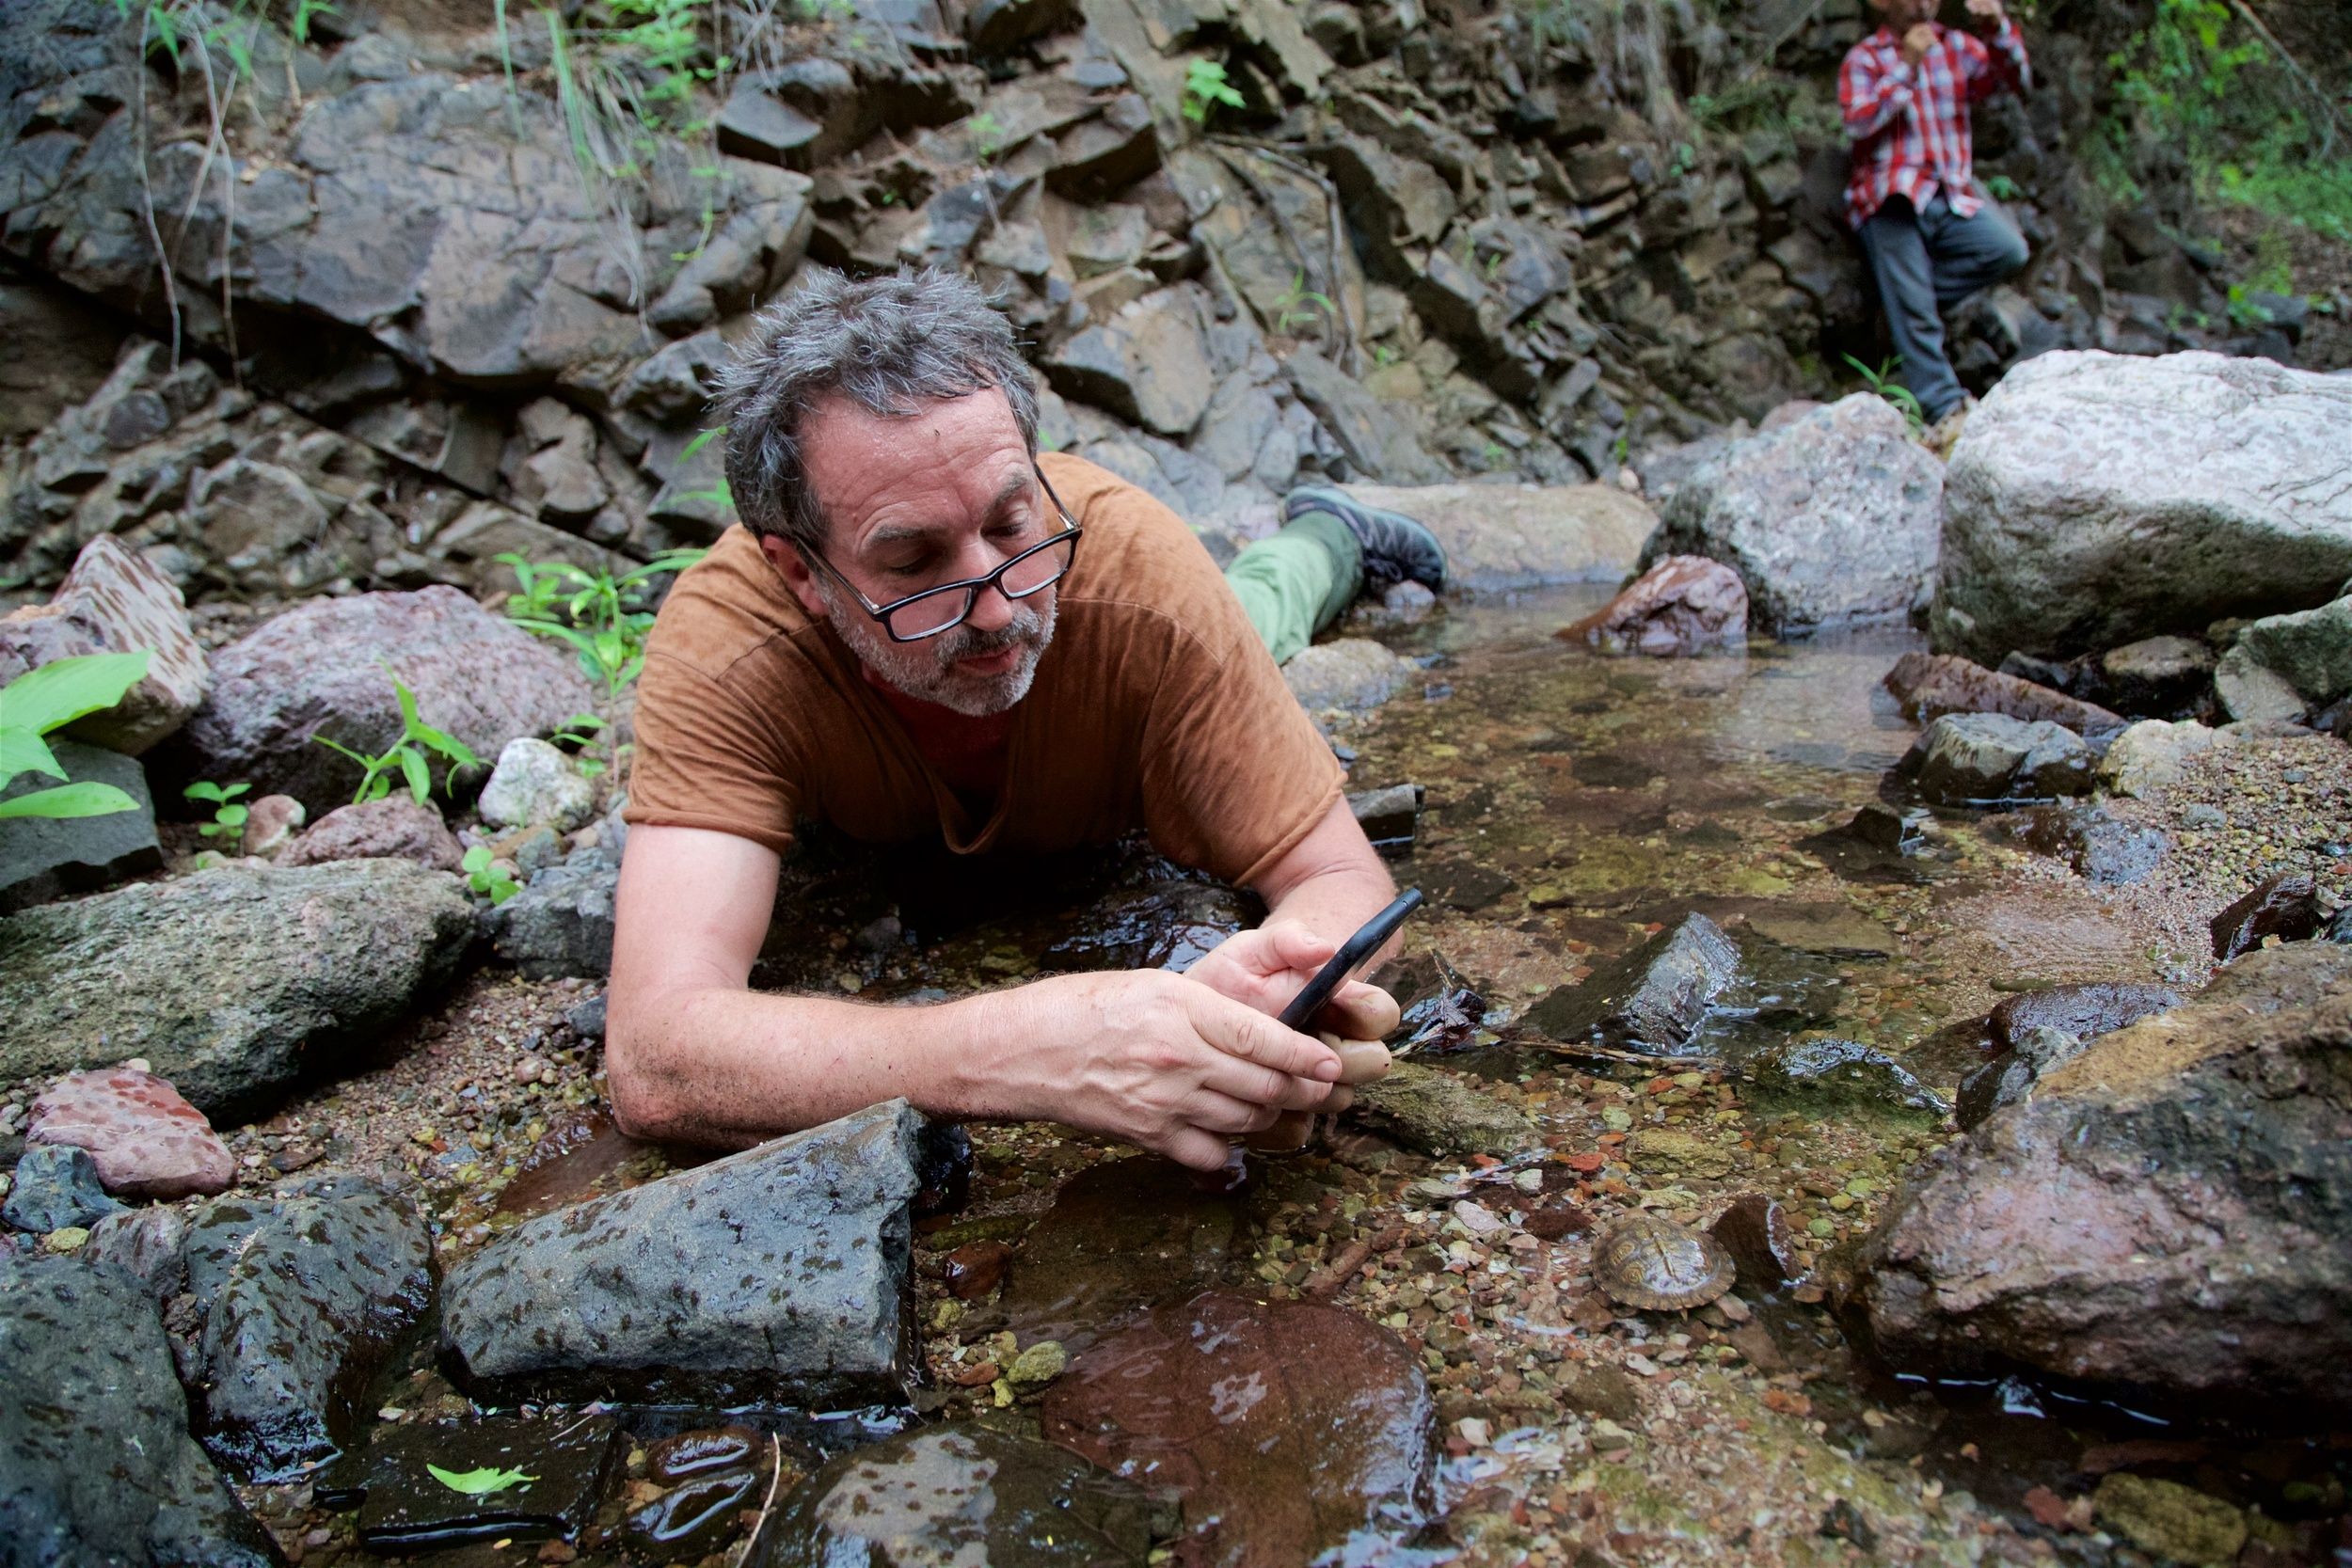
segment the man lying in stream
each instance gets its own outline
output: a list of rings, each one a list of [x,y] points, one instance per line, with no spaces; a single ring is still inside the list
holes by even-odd
[[[1202,1170],[1225,1164],[1232,1139],[1346,1100],[1339,1053],[1273,1017],[1394,888],[1343,797],[1339,766],[1282,682],[1268,647],[1297,647],[1368,579],[1406,576],[1441,585],[1444,556],[1424,529],[1327,490],[1294,492],[1284,532],[1236,558],[1229,584],[1182,521],[1148,494],[1088,462],[1036,451],[1037,396],[1008,323],[961,277],[907,273],[856,282],[824,274],[770,310],[727,373],[728,483],[741,520],[674,589],[655,627],[642,680],[610,1000],[607,1069],[616,1119],[635,1135],[739,1146],[898,1096],[941,1117],[1051,1119],[1126,1140]],[[748,989],[797,826],[813,818],[866,842],[940,839],[1019,879],[1027,860],[1144,830],[1162,854],[1257,892],[1270,913],[1180,975],[1152,971],[1070,975],[932,1006],[884,1006]],[[1323,1021],[1347,1037],[1377,1040],[1398,1022],[1390,996],[1359,981],[1341,990]]]

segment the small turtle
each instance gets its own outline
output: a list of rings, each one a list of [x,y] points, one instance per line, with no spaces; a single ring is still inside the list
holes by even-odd
[[[1726,1293],[1733,1282],[1736,1271],[1731,1256],[1716,1239],[1658,1215],[1637,1211],[1609,1225],[1595,1240],[1592,1256],[1595,1278],[1601,1291],[1616,1302],[1645,1311],[1700,1307]]]

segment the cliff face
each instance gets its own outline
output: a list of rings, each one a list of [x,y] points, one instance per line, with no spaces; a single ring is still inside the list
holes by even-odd
[[[152,14],[45,0],[0,19],[1,280],[19,343],[0,484],[0,588],[23,596],[54,584],[84,540],[116,531],[200,596],[504,581],[498,552],[604,563],[709,541],[730,517],[713,443],[697,443],[709,372],[755,309],[811,262],[866,270],[909,261],[971,268],[1001,295],[1049,385],[1045,437],[1146,484],[1208,530],[1248,533],[1298,477],[1613,479],[1632,457],[1659,488],[1678,466],[1663,448],[1851,384],[1843,355],[1877,366],[1886,352],[1840,209],[1836,63],[1867,24],[1858,0],[1760,0],[1713,12],[1676,0],[1606,6],[1245,0],[847,0],[729,36],[724,74],[659,76],[626,48],[518,20],[507,35],[414,0],[342,7],[297,44],[278,26],[221,15],[180,5],[177,54],[158,48]],[[2041,86],[1978,114],[1979,166],[2035,245],[2029,272],[1963,309],[1953,334],[1963,377],[1981,387],[2015,357],[2066,345],[2150,352],[2214,342],[2288,357],[2298,320],[2232,324],[2219,251],[2184,241],[2158,203],[2108,219],[2080,164],[2123,16],[2055,7],[2030,33]],[[158,337],[235,383],[225,392],[165,357],[100,386],[131,334]],[[247,561],[254,525],[276,555]]]

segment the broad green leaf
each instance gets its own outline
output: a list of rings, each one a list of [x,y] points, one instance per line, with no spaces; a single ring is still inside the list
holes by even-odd
[[[490,848],[485,845],[477,845],[466,850],[461,860],[461,869],[469,874],[477,874],[486,871],[493,857]]]
[[[0,691],[0,726],[45,734],[84,716],[114,706],[147,672],[151,656],[148,650],[130,653],[79,656],[56,660],[25,673]]]
[[[398,753],[399,765],[416,801],[421,805],[426,802],[430,794],[431,782],[424,757],[413,748],[402,748]]]
[[[469,1496],[485,1496],[505,1490],[518,1483],[536,1481],[539,1478],[516,1469],[484,1467],[465,1472],[453,1472],[427,1463],[426,1468],[435,1479],[450,1489]]]
[[[32,730],[0,726],[0,788],[20,773],[36,772],[62,780],[68,776],[45,742]]]
[[[392,682],[403,717],[405,729],[411,735],[415,734],[421,722],[414,693],[394,675]]]
[[[242,827],[249,817],[249,808],[242,804],[228,804],[221,807],[215,816],[215,824],[226,828]]]
[[[364,803],[387,798],[390,794],[391,781],[389,773],[380,772],[372,775],[363,781],[359,790],[355,798],[355,803]]]
[[[137,803],[123,791],[110,784],[86,781],[42,789],[0,801],[0,818],[73,818],[104,816],[135,809]]]
[[[190,800],[209,801],[218,803],[228,799],[221,785],[208,781],[201,781],[186,785],[183,790],[183,797]]]

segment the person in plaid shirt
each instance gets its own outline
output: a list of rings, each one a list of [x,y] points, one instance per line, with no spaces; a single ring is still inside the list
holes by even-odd
[[[1949,29],[1934,20],[1941,0],[1869,0],[1884,24],[1848,52],[1841,68],[1838,95],[1852,161],[1846,205],[1870,261],[1900,361],[1900,376],[1932,424],[1963,406],[1963,393],[1947,357],[1940,310],[2023,268],[2028,252],[2016,228],[1973,182],[1969,104],[2004,88],[2023,94],[2031,74],[2021,35],[1998,0],[1965,0],[1971,32]]]

